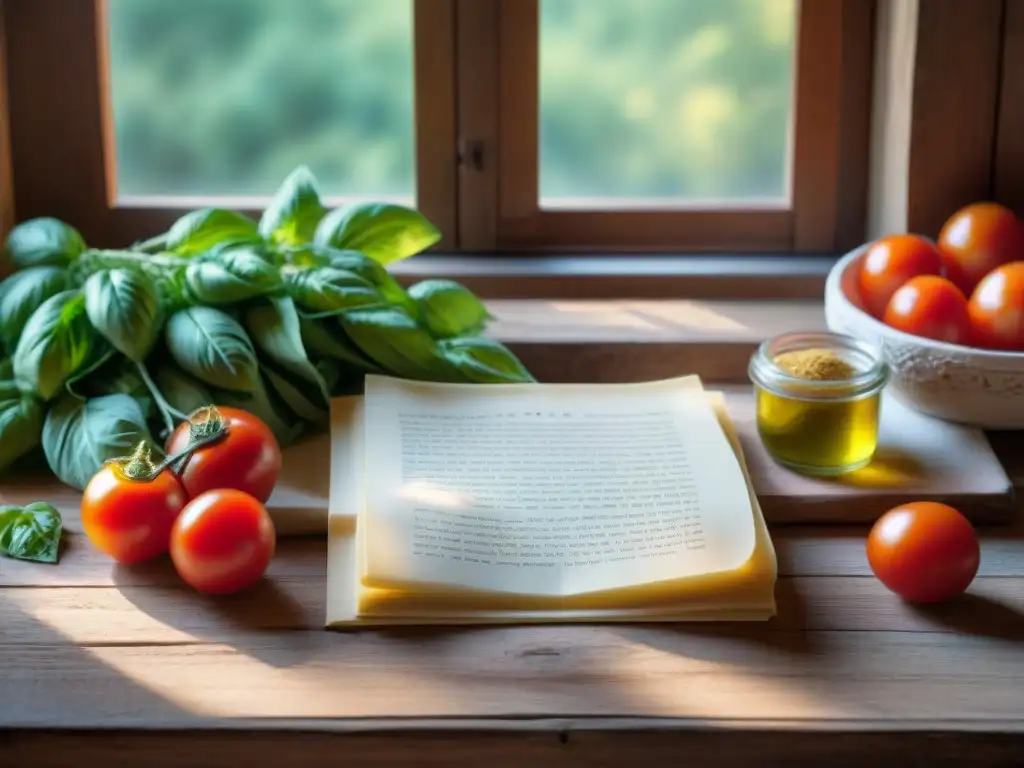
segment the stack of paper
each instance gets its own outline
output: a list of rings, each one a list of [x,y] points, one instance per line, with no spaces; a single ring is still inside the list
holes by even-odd
[[[775,612],[776,557],[721,395],[704,391],[697,377],[627,385],[465,385],[428,383],[368,376],[364,396],[333,401],[327,616],[327,626],[527,622],[768,620]]]

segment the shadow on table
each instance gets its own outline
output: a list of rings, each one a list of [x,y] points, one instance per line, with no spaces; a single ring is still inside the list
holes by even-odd
[[[947,602],[935,604],[910,605],[910,609],[919,615],[947,629],[970,635],[1024,643],[1024,614],[1014,607],[991,598],[976,594],[966,593]]]
[[[157,621],[191,636],[197,640],[228,645],[243,653],[274,667],[291,667],[302,663],[315,649],[315,641],[309,630],[322,626],[323,608],[323,583],[310,584],[264,579],[248,590],[232,595],[203,595],[179,580],[168,557],[136,566],[116,565],[111,576],[122,596],[137,608]],[[267,635],[278,635],[283,631],[291,632],[287,654],[281,654],[281,644]],[[143,580],[152,583],[140,585]]]
[[[0,589],[0,614],[5,617],[2,635],[14,642],[0,642],[0,708],[2,715],[0,743],[4,742],[4,734],[15,740],[18,728],[100,727],[139,718],[140,714],[150,723],[166,723],[187,724],[198,717],[102,658],[111,654],[109,649],[84,647],[42,618],[34,616],[17,601],[9,599],[9,590]],[[144,649],[128,649],[116,651],[127,653],[144,653]],[[5,758],[10,756],[10,748],[4,747]],[[15,760],[9,764],[32,764]],[[0,764],[9,765],[0,757]]]
[[[776,587],[777,616],[765,622],[721,622],[644,625],[640,627],[616,627],[620,633],[659,649],[694,658],[716,659],[721,656],[721,650],[707,640],[720,640],[742,648],[768,650],[778,653],[780,657],[802,657],[827,653],[827,637],[824,633],[803,630],[807,624],[806,607],[793,579],[778,579]]]

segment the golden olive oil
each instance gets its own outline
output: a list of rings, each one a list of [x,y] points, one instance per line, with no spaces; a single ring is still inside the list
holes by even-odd
[[[879,393],[848,400],[821,400],[801,399],[797,396],[779,395],[755,386],[757,417],[760,437],[768,451],[779,461],[801,471],[816,474],[840,474],[863,466],[869,463],[877,447],[880,400]]]

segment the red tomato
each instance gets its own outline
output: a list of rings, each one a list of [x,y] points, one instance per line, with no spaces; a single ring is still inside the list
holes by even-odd
[[[1007,264],[997,268],[983,278],[972,295],[969,304],[969,313],[977,343],[983,346],[996,349],[1024,351],[1024,261]]]
[[[199,591],[210,594],[228,594],[244,589],[256,583],[263,575],[275,551],[275,530],[272,520],[263,505],[250,495],[237,490],[226,489],[206,492],[192,500],[185,508],[175,523],[171,536],[170,553],[176,570],[184,581]]]
[[[941,275],[942,260],[938,249],[922,237],[907,234],[885,237],[872,244],[864,254],[858,276],[858,288],[866,310],[877,318],[882,317],[893,294],[911,278],[920,275]]]
[[[963,294],[953,283],[942,277],[927,275],[912,278],[894,293],[884,314],[884,322],[894,328],[921,337],[957,344],[970,344],[972,336],[967,300]]]
[[[280,475],[282,460],[280,448],[271,430],[257,417],[239,409],[224,407],[216,407],[227,425],[228,434],[219,441],[199,449],[192,456],[181,475],[182,483],[192,499],[208,490],[228,488],[244,491],[262,502],[267,502]],[[168,455],[177,454],[189,445],[190,424],[186,421],[178,427],[169,439],[167,447]]]
[[[187,494],[171,470],[165,470],[151,481],[131,480],[119,464],[107,464],[93,477],[85,488],[81,506],[82,525],[87,536],[96,548],[121,563],[138,563],[168,552],[172,525],[188,501]]]
[[[867,558],[876,577],[888,588],[908,601],[919,602],[935,602],[951,598],[965,591],[974,579],[980,564],[980,548],[973,526],[959,511],[945,504],[921,501],[909,503],[893,508],[880,517],[870,531],[867,541]]]
[[[976,203],[962,208],[946,221],[939,235],[938,246],[943,258],[945,273],[968,297],[984,276],[997,267],[1005,263],[1024,259],[1024,225],[1012,211],[996,203]]]

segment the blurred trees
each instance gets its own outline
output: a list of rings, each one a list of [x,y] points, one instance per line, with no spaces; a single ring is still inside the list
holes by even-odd
[[[412,0],[110,0],[112,82],[121,194],[268,194],[297,164],[309,164],[330,194],[411,196],[415,189],[412,58]],[[776,196],[785,193],[796,0],[542,0],[541,186],[544,196]]]

